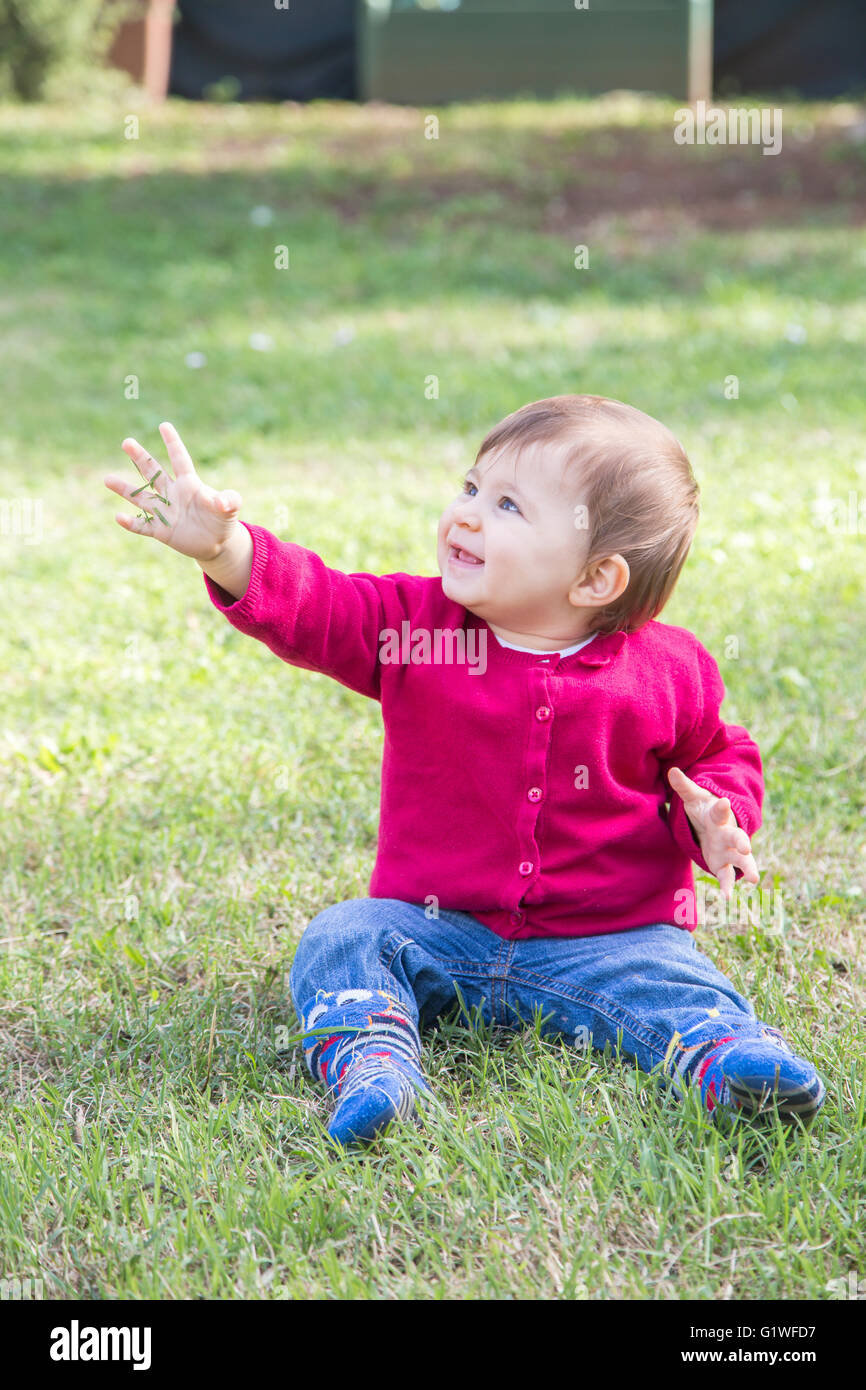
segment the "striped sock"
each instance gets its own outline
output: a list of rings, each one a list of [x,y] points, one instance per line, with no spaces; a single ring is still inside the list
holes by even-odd
[[[306,1029],[334,1027],[335,1033],[310,1039],[304,1050],[311,1074],[326,1085],[339,1099],[327,1131],[335,1142],[343,1145],[371,1140],[393,1120],[411,1118],[418,1094],[431,1094],[420,1069],[420,1039],[416,1025],[405,1006],[382,991],[346,990],[333,993],[321,992],[302,1012]]]

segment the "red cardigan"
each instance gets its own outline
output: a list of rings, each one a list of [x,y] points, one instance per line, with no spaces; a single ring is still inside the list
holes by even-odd
[[[653,620],[635,632],[600,635],[569,658],[502,647],[484,621],[444,595],[439,576],[347,574],[328,567],[317,554],[294,542],[283,542],[261,526],[248,525],[254,548],[250,585],[238,601],[204,575],[212,604],[240,631],[256,637],[291,665],[322,673],[382,704],[384,736],[378,848],[369,895],[469,912],[502,938],[595,935],[664,921],[695,929],[693,862],[709,872],[678,795],[668,785],[665,772],[674,765],[716,795],[729,797],[738,823],[750,835],[759,827],[763,788],[760,751],[745,729],[721,721],[719,711],[725,692],[716,661],[691,632]],[[467,656],[449,645],[436,648],[435,630],[463,631]],[[439,659],[411,661],[412,652],[422,656],[423,631]],[[388,646],[386,628],[400,637]]]

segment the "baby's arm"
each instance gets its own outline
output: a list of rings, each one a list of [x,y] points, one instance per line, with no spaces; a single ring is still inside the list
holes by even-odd
[[[202,570],[226,595],[229,600],[240,600],[245,594],[249,585],[254,549],[250,531],[242,524],[236,524],[236,528],[224,545],[223,550],[211,560],[197,562]]]
[[[381,699],[381,649],[384,629],[401,630],[402,621],[409,616],[407,600],[413,587],[433,581],[402,575],[347,574],[328,566],[315,552],[295,542],[283,541],[263,527],[242,522],[252,542],[252,561],[248,585],[241,599],[235,602],[216,584],[205,566],[207,592],[214,606],[239,630],[262,641],[276,656],[290,664],[331,676],[344,685],[371,698]]]
[[[693,703],[688,726],[660,764],[670,800],[669,826],[676,842],[701,868],[717,877],[725,896],[729,897],[736,878],[757,884],[759,877],[749,838],[760,826],[763,797],[762,763],[758,747],[745,728],[722,722],[719,711],[726,692],[717,665],[710,653],[697,642],[698,670],[690,686]]]
[[[122,444],[147,484],[136,488],[120,476],[105,477],[106,486],[152,514],[145,517],[116,516],[123,529],[154,538],[197,561],[204,573],[207,591],[215,607],[239,630],[259,639],[287,663],[326,674],[370,698],[380,699],[380,651],[383,629],[400,631],[416,589],[434,581],[405,575],[344,574],[325,565],[318,555],[298,544],[281,541],[264,528],[238,520],[241,497],[233,491],[219,493],[199,480],[190,456],[172,425],[159,427],[176,475],[172,478],[133,438]]]

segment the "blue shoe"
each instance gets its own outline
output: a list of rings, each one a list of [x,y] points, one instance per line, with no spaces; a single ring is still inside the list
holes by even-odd
[[[742,1040],[725,1052],[721,1065],[732,1097],[742,1110],[758,1113],[774,1108],[782,1119],[797,1117],[805,1123],[811,1122],[825,1100],[826,1089],[822,1080],[811,1063],[763,1039]]]
[[[811,1063],[795,1055],[781,1037],[762,1036],[727,1040],[716,1047],[702,1062],[697,1072],[703,1098],[710,1111],[717,1105],[727,1105],[748,1115],[756,1115],[775,1110],[781,1119],[787,1120],[796,1117],[806,1124],[813,1119],[823,1103],[826,1092],[824,1083]]]
[[[349,1069],[341,1085],[338,1103],[327,1132],[334,1142],[342,1146],[371,1141],[394,1120],[408,1120],[414,1116],[417,1095],[432,1095],[420,1072],[403,1062],[398,1063],[389,1057],[366,1056]]]

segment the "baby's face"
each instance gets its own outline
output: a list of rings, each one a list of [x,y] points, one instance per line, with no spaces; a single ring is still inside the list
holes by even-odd
[[[588,534],[575,526],[574,481],[568,489],[562,478],[562,459],[554,445],[526,448],[517,465],[510,454],[485,455],[477,466],[468,470],[462,493],[446,508],[438,526],[437,557],[445,594],[488,622],[495,632],[520,644],[520,636],[550,640],[550,645],[581,640],[590,613],[569,602],[569,591],[581,575]]]

